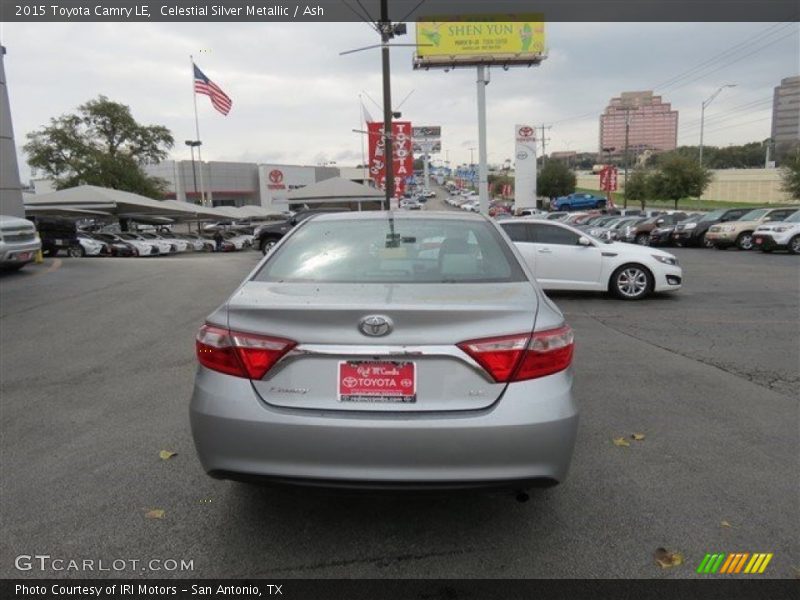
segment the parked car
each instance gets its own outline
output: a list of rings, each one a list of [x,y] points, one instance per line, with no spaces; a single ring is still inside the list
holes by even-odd
[[[77,234],[78,244],[79,242],[77,255],[82,257],[91,256],[112,256],[111,246],[104,241],[103,242],[86,233],[80,232]]]
[[[167,241],[159,239],[147,238],[137,233],[131,232],[125,232],[118,234],[124,241],[134,242],[134,241],[146,244],[158,251],[149,253],[150,256],[157,255],[167,255],[175,252],[174,247]],[[148,256],[148,254],[144,254],[140,251],[140,256]]]
[[[528,207],[530,208],[526,208],[518,209],[516,216],[524,217],[526,216],[543,215],[548,214],[543,209]]]
[[[35,225],[41,240],[41,248],[44,255],[49,255],[56,256],[62,251],[70,255],[77,256],[81,255],[80,245],[77,236],[77,228],[74,220],[58,217],[35,216],[31,218]]]
[[[140,239],[135,236],[125,233],[116,233],[100,232],[92,235],[100,240],[110,244],[114,256],[157,256],[161,253],[156,245]],[[126,250],[126,247],[131,250]]]
[[[697,223],[703,217],[703,213],[697,213],[686,216],[687,218],[677,223],[659,225],[650,232],[649,246],[669,246],[673,245],[673,235],[676,229],[679,224]]]
[[[166,242],[170,247],[169,253],[181,253],[189,250],[189,244],[186,240],[178,239],[170,234],[146,232],[137,232],[140,236],[146,240],[151,240],[159,242]]]
[[[792,254],[800,254],[800,209],[782,221],[765,224],[757,227],[753,236],[754,246],[764,252],[771,252],[777,249],[786,249]]]
[[[215,248],[214,242],[200,235],[192,233],[187,233],[180,236],[193,243],[195,251],[213,252]]]
[[[270,223],[261,226],[256,229],[254,233],[253,247],[258,249],[265,255],[287,233],[292,230],[295,226],[312,216],[319,214],[342,212],[347,212],[348,209],[340,208],[334,208],[332,209],[314,209],[299,211],[290,218],[285,221]]]
[[[666,292],[680,289],[682,282],[682,270],[676,257],[661,250],[617,242],[606,242],[599,240],[568,224],[531,219],[500,222],[501,227],[515,244],[543,289],[565,290],[609,291],[619,298],[626,300],[638,300],[646,297],[652,292]]]
[[[713,247],[712,242],[706,238],[706,234],[709,228],[715,224],[728,222],[737,220],[751,210],[746,208],[734,208],[732,209],[720,209],[706,214],[697,221],[680,223],[676,224],[673,240],[676,246],[698,246]]]
[[[549,212],[544,219],[549,220],[560,220],[569,215],[569,213],[564,211],[556,211],[552,212]]]
[[[41,241],[33,223],[29,220],[11,216],[0,215],[0,269],[7,270],[18,270],[34,260],[37,252],[41,249]]]
[[[707,230],[706,237],[718,249],[725,249],[734,245],[741,250],[749,250],[753,248],[753,234],[757,227],[765,223],[776,221],[782,221],[795,212],[798,208],[763,208],[752,210],[737,220],[722,224],[714,225]]]
[[[604,208],[607,202],[607,198],[587,193],[573,193],[566,196],[556,198],[551,204],[551,209],[557,211],[569,211],[591,209],[597,209]]]
[[[133,246],[126,242],[119,240],[114,240],[103,238],[101,233],[82,231],[79,235],[83,235],[102,243],[107,247],[107,255],[104,251],[104,255],[120,257],[138,256],[138,252]]]
[[[646,246],[650,244],[650,233],[658,227],[674,225],[686,219],[688,215],[682,212],[676,212],[672,214],[661,214],[644,219],[626,228],[623,239],[624,241]]]
[[[325,214],[305,221],[284,238],[224,303],[209,316],[196,337],[198,367],[190,409],[192,435],[202,467],[213,477],[301,484],[367,487],[506,487],[519,490],[538,482],[557,483],[565,479],[574,445],[578,412],[571,395],[573,335],[556,306],[542,293],[517,253],[489,218],[458,213],[443,214],[372,212]],[[421,259],[418,250],[429,247],[433,252]]]

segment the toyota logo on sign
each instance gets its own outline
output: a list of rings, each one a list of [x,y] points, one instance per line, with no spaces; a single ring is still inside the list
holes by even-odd
[[[360,320],[358,327],[362,334],[373,337],[378,337],[386,335],[392,331],[392,323],[390,318],[379,315],[371,315],[365,317]]]
[[[523,160],[529,157],[527,152],[519,152],[518,154],[517,152],[516,158],[520,160]]]
[[[275,184],[282,183],[284,176],[281,170],[276,169],[269,172],[269,177],[270,181]]]
[[[524,127],[520,127],[518,131],[518,135],[521,137],[532,137],[534,133],[533,127],[525,126]]]

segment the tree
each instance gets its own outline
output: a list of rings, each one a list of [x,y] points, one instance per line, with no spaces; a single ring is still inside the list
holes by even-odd
[[[168,128],[157,125],[141,125],[134,119],[128,106],[114,102],[102,95],[79,106],[76,114],[67,114],[50,120],[50,124],[27,135],[28,142],[24,147],[30,166],[41,170],[55,180],[56,189],[61,189],[82,184],[96,185],[140,194],[150,197],[163,197],[166,181],[145,174],[142,167],[148,164],[155,164],[166,158],[175,141]]]
[[[673,200],[677,210],[678,201],[683,198],[693,197],[698,198],[702,195],[712,178],[711,172],[692,159],[680,156],[673,156],[663,162],[659,170],[647,178],[650,195],[655,198]]]
[[[794,199],[800,200],[800,148],[792,155],[787,157],[781,169],[782,190],[790,195]]]
[[[546,162],[545,166],[539,170],[537,181],[537,191],[539,195],[553,198],[569,194],[575,192],[576,180],[576,174],[560,161],[551,160]]]
[[[636,169],[630,176],[627,181],[625,188],[625,197],[630,200],[639,200],[643,211],[645,207],[645,201],[649,193],[649,177],[647,172],[641,169]]]

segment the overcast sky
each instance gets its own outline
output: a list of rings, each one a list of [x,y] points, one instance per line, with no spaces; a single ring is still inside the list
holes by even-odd
[[[213,110],[207,97],[198,97],[203,159],[313,164],[332,160],[345,167],[362,161],[362,136],[351,131],[360,126],[359,94],[376,120],[381,111],[366,95],[381,103],[380,50],[372,50],[340,57],[339,52],[376,43],[378,35],[363,23],[277,24],[76,23],[72,24],[0,24],[17,146],[23,146],[26,134],[100,93],[130,106],[139,122],[166,125],[176,137],[173,158],[188,159],[183,140],[194,138],[190,53],[200,68],[234,100],[233,110],[226,118]],[[702,23],[645,24],[611,23],[554,23],[547,25],[548,58],[537,68],[492,69],[487,91],[490,163],[512,157],[514,123],[552,123],[547,150],[597,151],[599,115],[611,97],[623,91],[653,89],[679,110],[679,144],[698,144],[700,104],[722,84],[735,83],[738,87],[725,90],[706,111],[706,144],[714,145],[737,144],[769,137],[772,93],[782,78],[799,74],[800,46],[798,24]],[[395,106],[411,92],[400,111],[416,125],[442,125],[443,147],[453,164],[470,160],[469,148],[477,146],[475,70],[414,72],[411,65],[412,48],[397,48],[392,51],[392,93]],[[21,156],[21,177],[25,182],[30,174]],[[730,49],[718,61],[701,64]],[[396,41],[410,43],[413,35]]]

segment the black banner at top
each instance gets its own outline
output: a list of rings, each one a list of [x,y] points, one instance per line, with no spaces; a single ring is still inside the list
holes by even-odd
[[[800,20],[800,3],[796,0],[530,0],[389,0],[389,20],[397,22],[411,22],[427,18],[503,16],[505,20],[526,19],[524,15],[540,12],[546,22],[775,22]],[[95,22],[332,22],[377,21],[380,16],[380,0],[318,0],[314,3],[291,0],[69,0],[3,0],[0,4],[0,22]]]

